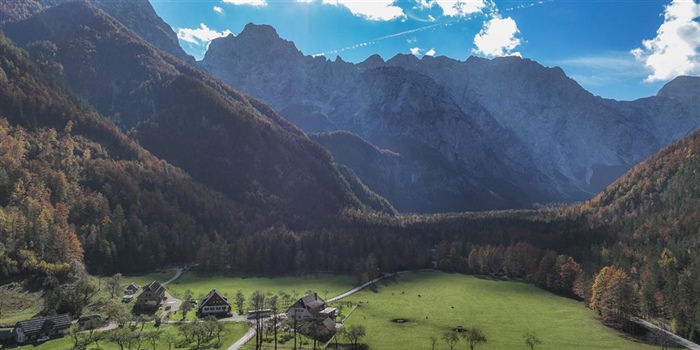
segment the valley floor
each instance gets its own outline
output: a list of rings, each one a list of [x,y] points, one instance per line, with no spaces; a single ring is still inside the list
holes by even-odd
[[[341,318],[348,317],[345,326],[362,325],[366,327],[366,337],[362,340],[372,349],[431,349],[431,336],[438,338],[434,349],[449,349],[441,335],[460,324],[465,328],[477,327],[482,329],[489,341],[485,344],[479,344],[476,349],[526,349],[522,334],[533,330],[543,342],[537,349],[654,349],[654,347],[635,341],[601,324],[592,312],[580,302],[555,295],[528,283],[433,271],[403,273],[386,279],[331,304],[342,312]],[[340,295],[353,288],[352,276],[345,275],[315,275],[300,277],[255,277],[224,275],[207,275],[186,271],[178,280],[166,287],[172,295],[182,295],[189,289],[196,298],[215,288],[232,298],[239,289],[247,297],[255,290],[274,293],[284,292],[301,296],[311,289],[326,299]],[[226,334],[220,345],[224,348],[239,340],[249,328],[250,324],[226,322]],[[174,275],[175,271],[167,270],[147,275],[125,277],[124,282],[143,285],[153,280],[166,281]],[[37,345],[30,345],[16,349],[67,349],[73,345],[69,336]],[[174,336],[178,333],[175,325],[163,325],[161,330]],[[108,350],[119,348],[115,344],[104,342],[99,347]],[[293,340],[279,345],[280,349],[292,348]],[[464,340],[460,340],[455,349],[469,348]],[[272,343],[266,343],[263,348],[272,348]],[[254,348],[250,341],[244,348]],[[280,338],[287,333],[280,331]],[[335,347],[333,341],[328,348]],[[309,343],[303,348],[311,348]]]
[[[594,313],[579,302],[558,296],[540,289],[531,284],[515,281],[503,281],[435,271],[408,273],[379,282],[377,292],[366,289],[341,301],[343,303],[350,302],[358,306],[345,325],[365,325],[368,334],[364,341],[373,349],[431,349],[430,336],[438,338],[435,349],[449,349],[441,335],[460,324],[465,328],[480,327],[488,339],[488,343],[478,345],[476,349],[527,349],[522,336],[527,331],[534,331],[544,343],[535,349],[654,349],[654,347],[628,339],[623,335],[603,325],[594,317]],[[463,339],[455,348],[462,349],[469,348]],[[405,323],[391,322],[401,318]]]

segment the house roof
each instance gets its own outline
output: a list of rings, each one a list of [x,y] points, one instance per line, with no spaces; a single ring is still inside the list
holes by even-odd
[[[231,304],[225,296],[224,296],[215,289],[212,289],[207,296],[204,297],[201,302],[199,307],[201,308],[205,306],[219,306],[226,305],[230,306]]]
[[[332,332],[336,330],[336,322],[329,318],[325,318],[322,323],[325,328]]]
[[[318,297],[317,293],[313,293],[306,296],[301,299],[303,303],[306,307],[310,309],[314,309],[325,305],[325,301],[319,297]]]
[[[31,334],[38,333],[41,331],[48,331],[64,329],[70,327],[72,320],[68,314],[64,314],[60,315],[44,317],[41,317],[23,321],[19,321],[16,326],[16,328],[21,328],[25,334]]]
[[[142,299],[146,298],[153,299],[154,297],[158,297],[163,295],[165,291],[164,287],[159,283],[156,281],[152,281],[152,282],[148,284],[149,285],[143,287],[141,294],[139,294],[138,299]]]
[[[152,291],[157,293],[164,289],[162,285],[156,281],[153,281],[146,286],[143,287],[144,292],[145,291]]]
[[[134,283],[131,283],[130,285],[126,287],[127,290],[131,290],[135,291],[139,289],[139,286]]]
[[[325,308],[326,302],[318,296],[317,293],[312,293],[301,298],[294,303],[289,309],[300,308],[298,307],[304,308],[312,312],[317,312]]]
[[[327,307],[320,312],[323,314],[329,314],[333,313],[338,309],[330,307]]]

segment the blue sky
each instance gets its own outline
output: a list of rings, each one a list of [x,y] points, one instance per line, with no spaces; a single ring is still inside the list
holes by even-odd
[[[339,54],[345,61],[360,62],[376,52],[386,60],[399,53],[412,53],[420,57],[427,54],[465,60],[471,55],[486,57],[517,55],[535,60],[546,66],[558,66],[592,93],[605,97],[628,100],[653,95],[666,82],[679,75],[700,75],[700,6],[696,0],[612,0],[559,0],[525,1],[475,0],[182,0],[150,0],[158,14],[177,32],[184,49],[198,59],[202,58],[211,39],[231,33],[238,34],[247,23],[269,24],[276,28],[281,37],[293,41],[304,54],[313,55],[322,54],[332,60]]]

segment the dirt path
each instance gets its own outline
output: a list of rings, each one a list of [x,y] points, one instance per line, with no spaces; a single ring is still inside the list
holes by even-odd
[[[163,308],[170,307],[170,309],[163,312],[161,316],[161,320],[165,320],[168,314],[179,310],[182,304],[182,301],[174,297],[166,290],[165,295],[166,299]],[[175,275],[166,282],[162,283],[162,286],[165,286],[175,281],[181,276],[183,269],[177,266]]]
[[[175,268],[176,272],[175,275],[170,279],[167,281],[161,284],[162,286],[166,286],[171,283],[178,279],[181,276],[183,269],[179,267],[177,267]]]
[[[245,344],[253,338],[256,333],[255,327],[251,327],[244,335],[243,337],[242,337],[227,349],[228,350],[238,350],[242,348]]]
[[[671,339],[678,344],[689,349],[696,350],[700,350],[700,345],[699,345],[663,329],[657,326],[642,319],[635,317],[630,317],[631,320],[640,324],[648,329],[660,332],[663,332]]]

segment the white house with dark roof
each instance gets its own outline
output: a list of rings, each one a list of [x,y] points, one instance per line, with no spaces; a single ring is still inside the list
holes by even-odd
[[[330,319],[334,321],[337,313],[337,309],[328,307],[325,301],[314,292],[314,293],[308,295],[301,298],[290,307],[286,312],[288,319],[300,322],[311,319],[322,321],[326,319]]]
[[[202,300],[199,306],[198,310],[198,314],[203,317],[209,315],[222,316],[231,315],[231,304],[225,296],[224,296],[215,289],[212,289]]]
[[[37,339],[44,336],[65,335],[70,327],[72,320],[68,314],[61,314],[61,315],[42,317],[17,322],[14,329],[15,338],[17,343],[23,343]]]

